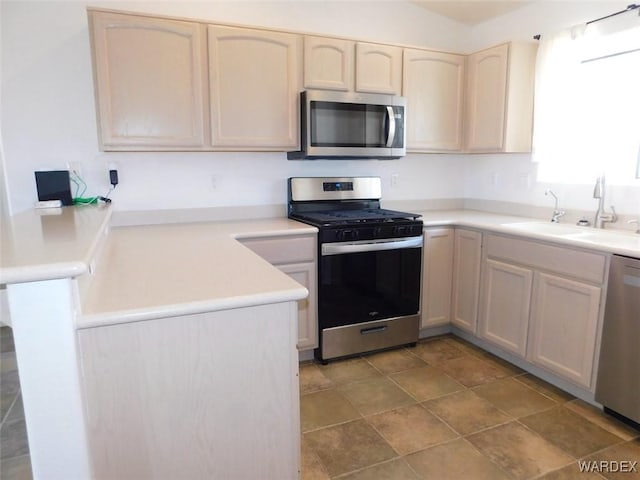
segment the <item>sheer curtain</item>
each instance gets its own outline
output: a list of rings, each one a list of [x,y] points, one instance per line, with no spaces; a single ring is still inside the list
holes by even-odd
[[[629,27],[607,29],[598,24],[576,26],[556,34],[543,36],[539,47],[536,70],[533,160],[538,162],[538,180],[565,183],[592,183],[599,174],[606,173],[609,181],[620,184],[637,184],[636,171],[640,145],[640,96],[637,89],[640,84],[640,20],[637,9]]]
[[[579,113],[582,109],[582,92],[580,92],[580,70],[586,25],[572,27],[553,35],[544,35],[540,42],[536,64],[533,151],[533,160],[539,162],[538,173],[540,180],[555,181],[562,178],[568,178],[575,167],[577,155],[575,148],[580,145],[580,117]]]

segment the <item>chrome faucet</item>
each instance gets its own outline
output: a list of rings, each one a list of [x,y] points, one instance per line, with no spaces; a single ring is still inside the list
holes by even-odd
[[[604,228],[604,223],[612,223],[616,222],[618,218],[614,207],[611,206],[612,213],[607,213],[605,210],[605,178],[604,174],[597,178],[593,194],[593,198],[599,199],[598,208],[595,215],[594,228]]]
[[[552,217],[550,221],[554,223],[559,223],[561,217],[565,215],[566,212],[558,209],[558,199],[554,192],[550,189],[545,190],[545,195],[549,195],[553,196],[554,200],[554,209],[552,215]]]

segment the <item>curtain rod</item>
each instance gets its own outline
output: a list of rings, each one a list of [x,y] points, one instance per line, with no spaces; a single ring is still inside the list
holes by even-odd
[[[632,10],[640,8],[640,4],[631,4],[626,7],[626,9],[616,12],[606,16],[602,17],[586,22],[587,25],[603,20],[608,19],[608,18],[622,14]],[[541,34],[537,34],[532,37],[536,40],[540,40],[541,38]]]

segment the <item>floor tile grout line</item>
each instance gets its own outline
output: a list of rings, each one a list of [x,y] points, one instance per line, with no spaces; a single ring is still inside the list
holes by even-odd
[[[520,421],[522,419],[527,417],[523,416],[516,419],[516,422],[529,431],[539,437],[546,442],[552,445],[570,457],[574,459],[576,462],[580,460],[585,459],[591,456],[604,451],[615,446],[617,446],[627,442],[627,441],[619,437],[618,436],[619,441],[611,444],[603,448],[587,454],[577,457],[560,446],[554,443],[535,430]],[[530,415],[534,415],[548,411],[557,407],[553,407],[551,408]],[[590,423],[587,418],[582,418]]]
[[[7,422],[7,420],[13,409],[20,395],[22,389],[18,389],[10,405],[0,423],[0,428],[4,427],[4,426]]]
[[[474,445],[474,444],[465,437],[462,437],[462,439],[481,455],[494,465],[499,471],[503,472],[506,476],[507,477],[515,480],[514,476],[504,469],[491,458]]]
[[[556,408],[563,408],[568,410],[573,414],[577,415],[581,420],[614,436],[618,438],[621,441],[604,448],[608,448],[611,446],[626,442],[627,441],[633,441],[633,439],[628,440],[605,428],[592,421],[585,416],[568,408],[564,405],[565,401],[564,403],[560,404],[547,408],[541,410],[530,414],[517,417],[517,420],[523,419],[528,417],[549,411]],[[635,436],[634,439],[639,437]]]
[[[396,461],[403,458],[402,456],[400,456],[389,459],[363,467],[355,470],[342,473],[336,476],[330,477],[333,480],[337,480],[342,479],[346,477],[355,473],[358,473],[373,467]]]
[[[597,423],[582,413],[571,408],[565,405],[569,403],[573,403],[576,401],[582,401],[586,404],[592,406],[587,402],[585,402],[577,397],[572,400],[564,403],[562,405],[573,413],[583,418],[591,423],[613,435],[617,436],[623,440],[628,441],[640,438],[640,431],[622,422],[614,417],[610,417],[602,411],[598,411],[606,421],[615,421],[620,423],[624,426],[630,428],[634,431],[634,435],[631,439],[626,439],[622,437],[613,431]]]
[[[526,375],[529,372],[525,372],[525,374],[512,377],[521,384],[528,388],[529,388],[542,395],[557,403],[567,403],[576,399],[577,398],[570,394],[572,398],[569,400],[563,401],[561,402],[552,397],[544,392],[541,391],[536,389],[530,385],[519,379],[517,377]],[[538,377],[533,376],[537,379]],[[563,390],[559,389],[560,390],[564,392]],[[552,387],[554,386],[550,384]]]

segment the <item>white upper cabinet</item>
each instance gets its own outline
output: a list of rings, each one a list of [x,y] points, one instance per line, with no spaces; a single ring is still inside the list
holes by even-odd
[[[402,48],[394,46],[357,42],[326,37],[304,36],[304,87],[308,89],[321,89],[350,92],[376,93],[400,95],[401,91],[402,63]]]
[[[222,26],[208,26],[209,75],[211,132],[213,146],[238,150],[280,150],[298,147],[298,94],[300,89],[301,39],[298,35],[277,32]]]
[[[403,74],[403,94],[407,100],[407,150],[413,152],[431,152],[461,151],[462,141],[465,56],[415,49],[404,49]]]
[[[93,66],[100,141],[102,150],[197,149],[204,147],[206,140],[206,99],[204,95],[204,36],[201,24],[140,16],[90,11],[89,18],[93,51]]]
[[[335,38],[204,23],[89,9],[89,18],[100,146],[102,150],[255,151],[287,151],[299,148],[299,92],[304,89],[321,89],[348,92],[375,93],[406,96],[406,143],[408,152],[527,152],[531,150],[533,106],[533,90],[536,44],[514,42],[483,50],[469,56]]]
[[[366,43],[358,42],[356,45],[356,81],[355,90],[359,92],[372,93],[383,93],[387,94],[400,95],[402,90],[402,48],[394,46]]]
[[[352,91],[354,83],[354,56],[355,42],[325,37],[304,36],[304,87],[308,89],[325,89],[341,91]]]
[[[472,152],[530,152],[532,138],[534,75],[537,44],[531,43],[508,43],[484,50],[468,56],[467,69],[466,103],[465,124],[466,150]]]

